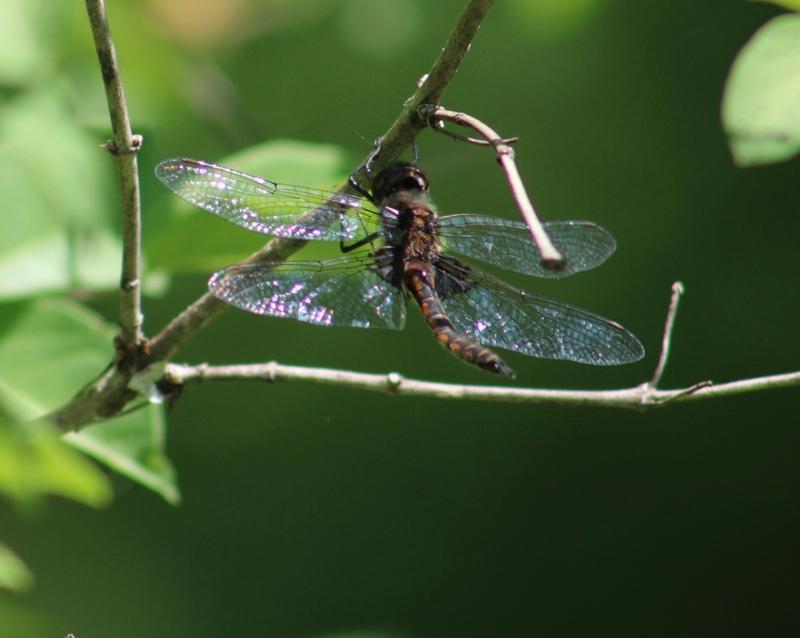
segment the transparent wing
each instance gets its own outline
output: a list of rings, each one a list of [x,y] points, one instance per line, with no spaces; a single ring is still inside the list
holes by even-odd
[[[452,258],[442,257],[436,263],[436,290],[455,329],[483,345],[498,347],[541,358],[566,360],[593,365],[615,365],[637,361],[644,356],[644,348],[637,338],[620,324],[572,306],[519,290],[485,273],[474,270]]]
[[[209,289],[216,297],[230,304],[256,314],[291,318],[317,325],[401,329],[405,323],[406,303],[401,289],[388,283],[376,271],[374,258],[362,254],[321,261],[263,262],[230,266],[215,273],[209,280]]]
[[[560,278],[597,267],[605,261],[615,250],[616,242],[609,232],[594,223],[585,221],[565,221],[544,223],[544,227],[554,244],[566,259],[566,268],[560,272],[542,268],[540,256],[532,241],[529,229],[525,223],[486,216],[458,214],[440,218],[439,223],[441,237],[445,248],[515,272],[547,278]]]
[[[280,237],[310,240],[331,240],[350,239],[367,234],[379,221],[379,216],[369,208],[369,203],[361,198],[329,191],[280,184],[263,178],[246,174],[224,166],[193,159],[178,158],[162,161],[155,169],[156,176],[172,191],[191,204],[249,230]]]

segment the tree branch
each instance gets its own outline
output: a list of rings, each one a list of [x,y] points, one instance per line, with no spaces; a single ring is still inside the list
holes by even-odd
[[[418,117],[418,108],[424,104],[437,103],[467,53],[480,25],[494,3],[494,0],[470,0],[430,72],[424,76],[417,89],[405,102],[398,116],[382,137],[376,151],[366,158],[360,169],[355,174],[356,179],[367,177],[367,163],[370,171],[379,171],[391,162],[413,143],[416,137],[428,124]],[[188,307],[149,342],[147,352],[150,361],[168,360],[195,334],[228,306],[207,292]],[[251,262],[284,260],[303,246],[305,241],[277,238],[270,241],[261,249],[246,259],[245,263]],[[349,182],[338,189],[340,193],[357,194]]]
[[[652,379],[637,386],[615,390],[565,390],[438,383],[406,378],[396,372],[384,374],[371,374],[345,370],[285,365],[276,362],[219,366],[174,364],[166,364],[164,377],[170,384],[181,385],[206,381],[260,380],[269,382],[286,381],[302,381],[364,390],[400,396],[422,396],[436,398],[486,400],[484,401],[572,406],[647,409],[681,401],[717,398],[769,389],[800,385],[800,371],[782,374],[758,377],[715,385],[710,381],[703,381],[684,388],[661,390],[655,388],[664,372],[668,360],[671,338],[680,298],[684,290],[681,282],[676,282],[668,309],[659,361]]]
[[[141,144],[141,137],[132,134],[123,87],[117,63],[115,50],[105,9],[104,0],[86,0],[86,6],[100,66],[107,99],[113,134],[113,139],[104,146],[115,157],[119,174],[122,199],[122,246],[123,250],[120,289],[120,338],[125,349],[132,350],[142,342],[141,281],[141,217],[137,157]]]
[[[646,383],[630,388],[614,390],[564,390],[452,384],[432,382],[406,378],[395,372],[384,374],[372,374],[343,370],[283,365],[276,362],[250,364],[222,366],[167,364],[165,378],[176,385],[208,381],[225,381],[258,380],[270,382],[285,381],[302,381],[370,391],[399,396],[422,396],[435,398],[480,400],[511,403],[546,404],[572,406],[646,409],[680,401],[717,398],[769,389],[800,385],[800,372],[765,376],[714,385],[709,382],[703,382],[684,388],[664,390],[654,390]]]
[[[650,388],[656,388],[660,382],[666,368],[670,350],[672,334],[674,329],[674,323],[677,315],[680,299],[684,292],[684,288],[682,283],[678,281],[673,284],[672,289],[672,295],[668,309],[662,341],[661,351],[658,363],[649,384]]]
[[[435,105],[425,104],[419,110],[421,119],[435,130],[454,137],[453,133],[444,128],[443,121],[449,121],[462,126],[471,128],[483,137],[485,141],[495,149],[497,160],[505,174],[517,206],[528,226],[544,267],[553,270],[563,270],[565,263],[563,257],[552,243],[538,217],[516,166],[514,151],[506,140],[490,127],[480,120],[465,113],[451,111]],[[477,143],[477,139],[467,138],[470,143]]]

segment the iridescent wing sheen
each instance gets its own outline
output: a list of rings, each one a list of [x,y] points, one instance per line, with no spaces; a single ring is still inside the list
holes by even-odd
[[[492,276],[469,267],[450,257],[441,256],[435,264],[436,290],[455,329],[475,341],[488,346],[495,346],[539,358],[567,360],[592,365],[615,365],[637,361],[644,356],[643,346],[633,334],[619,324],[584,310],[517,289]]]
[[[566,259],[566,268],[560,271],[547,270],[542,266],[540,256],[531,238],[530,231],[525,223],[486,216],[467,214],[458,214],[439,218],[440,236],[446,249],[487,262],[505,269],[539,277],[560,278],[597,267],[605,261],[615,250],[617,244],[611,234],[602,227],[588,221],[565,221],[544,223],[544,227],[554,244]]]
[[[281,184],[223,166],[195,159],[178,158],[162,161],[155,169],[156,175],[169,189],[191,204],[249,230],[281,237],[308,240],[332,240],[351,239],[362,236],[375,229],[381,218],[365,199],[335,192]]]
[[[230,266],[215,273],[209,280],[209,290],[218,298],[232,305],[256,314],[291,318],[309,323],[326,326],[401,329],[405,324],[406,304],[403,290],[389,283],[377,273],[374,258],[364,254],[319,261],[260,262]]]

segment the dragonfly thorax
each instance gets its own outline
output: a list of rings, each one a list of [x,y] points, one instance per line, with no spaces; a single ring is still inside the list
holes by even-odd
[[[372,193],[375,201],[382,202],[400,192],[415,192],[426,194],[429,189],[429,183],[426,175],[416,164],[406,163],[395,163],[380,171],[372,182]]]

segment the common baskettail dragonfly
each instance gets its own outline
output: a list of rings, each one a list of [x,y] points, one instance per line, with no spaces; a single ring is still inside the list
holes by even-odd
[[[211,293],[225,302],[256,314],[291,318],[317,325],[399,329],[405,326],[407,299],[414,299],[438,342],[463,361],[499,375],[514,376],[511,368],[490,347],[497,347],[539,358],[566,360],[591,365],[616,365],[637,361],[644,356],[643,346],[633,334],[618,323],[570,305],[519,289],[451,255],[456,253],[523,274],[549,278],[566,276],[600,266],[617,247],[611,233],[588,221],[556,221],[544,225],[553,243],[566,258],[566,267],[559,272],[544,268],[525,223],[475,214],[438,215],[429,195],[429,180],[415,163],[396,163],[379,172],[362,196],[283,184],[201,160],[178,158],[160,162],[155,175],[172,191],[191,204],[249,230],[282,238],[339,241],[344,255],[322,261],[294,260],[231,265],[213,274],[208,283]]]

